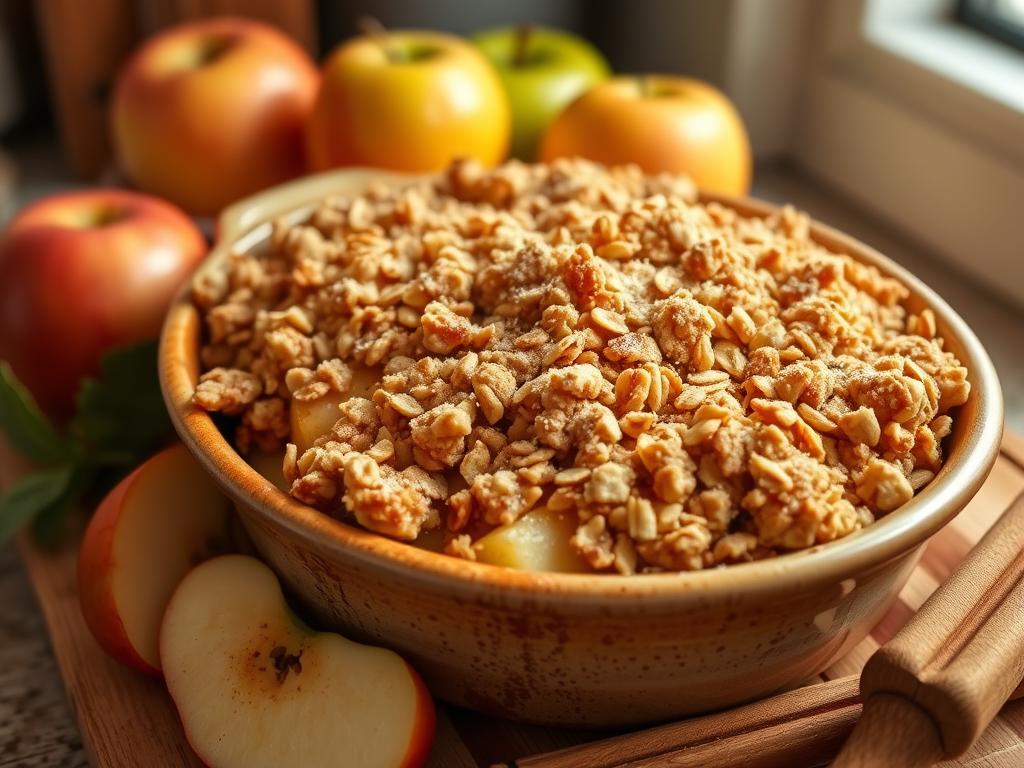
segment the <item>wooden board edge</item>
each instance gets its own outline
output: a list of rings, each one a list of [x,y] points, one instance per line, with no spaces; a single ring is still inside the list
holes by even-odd
[[[201,763],[188,746],[174,707],[161,682],[125,668],[108,658],[91,637],[80,612],[76,586],[77,553],[71,548],[49,553],[33,545],[25,533],[18,538],[18,549],[31,581],[50,636],[51,644],[71,707],[91,764],[95,766],[113,767],[144,765],[159,768],[176,766],[201,767]],[[434,752],[428,766],[435,768],[469,768],[478,762],[444,706],[439,703]],[[1008,432],[1004,438],[1003,454],[1013,464],[1024,467],[1024,439]],[[8,467],[9,451],[3,450],[0,457]]]

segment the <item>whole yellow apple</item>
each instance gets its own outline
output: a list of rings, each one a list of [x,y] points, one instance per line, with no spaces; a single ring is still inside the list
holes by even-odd
[[[217,18],[180,25],[147,41],[131,58],[118,78],[113,100],[112,123],[115,148],[122,171],[141,189],[165,197],[196,215],[213,215],[233,201],[301,174],[305,166],[303,129],[316,93],[319,75],[313,62],[298,45],[274,28],[258,22],[234,18]]]
[[[737,111],[723,94],[708,84],[683,77],[648,75],[644,76],[620,76],[594,86],[572,103],[551,124],[543,137],[540,155],[544,162],[566,156],[580,156],[609,165],[635,163],[648,173],[668,172],[689,175],[702,190],[741,196],[749,191],[751,172],[751,149],[745,128]]]
[[[322,69],[322,81],[307,131],[310,165],[315,171],[352,164],[414,172],[443,170],[455,157],[471,157],[488,166],[498,164],[507,154],[510,132],[509,109],[499,76],[477,48],[454,36],[425,31],[381,31],[377,34],[356,38],[342,45],[329,55]]]

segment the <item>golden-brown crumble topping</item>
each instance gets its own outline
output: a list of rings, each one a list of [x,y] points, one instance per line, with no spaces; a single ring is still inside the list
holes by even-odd
[[[904,503],[933,478],[942,464],[941,442],[953,423],[947,413],[968,398],[967,370],[942,345],[931,310],[912,315],[905,309],[906,287],[874,269],[811,242],[807,217],[788,207],[766,218],[747,218],[717,203],[700,204],[686,179],[644,176],[634,168],[605,169],[583,161],[561,161],[549,166],[510,163],[490,172],[461,161],[440,177],[325,201],[302,225],[275,224],[266,252],[233,254],[222,269],[196,278],[193,295],[205,318],[202,377],[194,397],[197,406],[237,417],[236,444],[242,452],[288,439],[288,407],[332,397],[340,401],[334,426],[304,451],[288,445],[284,469],[293,497],[380,533],[408,541],[439,526],[445,530],[444,552],[475,560],[479,537],[541,506],[577,515],[571,546],[596,570],[623,573],[698,569],[756,559],[844,537]],[[357,371],[370,372],[369,387],[354,386]]]

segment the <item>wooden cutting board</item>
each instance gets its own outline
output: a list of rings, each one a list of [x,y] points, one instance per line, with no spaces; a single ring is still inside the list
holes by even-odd
[[[188,747],[172,704],[161,683],[116,664],[101,651],[88,632],[78,606],[75,575],[76,553],[72,546],[57,552],[40,551],[23,535],[18,547],[31,579],[50,634],[53,649],[91,764],[105,768],[177,768],[202,765]],[[962,514],[929,542],[921,562],[891,610],[866,639],[822,675],[805,683],[809,685],[859,672],[868,657],[906,622],[1024,487],[1024,438],[1007,434],[999,459],[987,483]],[[502,762],[609,736],[608,732],[556,729],[519,725],[439,704],[437,733],[429,768],[465,768]],[[1024,765],[1024,699],[1006,706],[998,718],[967,754],[942,766],[1005,768]],[[0,481],[9,481],[17,469],[8,452],[0,456]]]

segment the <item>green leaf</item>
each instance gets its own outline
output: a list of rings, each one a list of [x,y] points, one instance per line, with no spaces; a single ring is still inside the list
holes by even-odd
[[[93,466],[79,463],[75,466],[61,496],[37,514],[31,522],[32,532],[37,544],[45,547],[57,544],[64,531],[68,513],[75,504],[82,500],[83,495],[93,486],[97,473]]]
[[[43,464],[57,462],[67,458],[70,452],[69,448],[40,410],[31,394],[16,378],[9,364],[5,361],[0,361],[0,427],[16,450],[30,460]]]
[[[4,541],[22,526],[60,501],[68,489],[75,469],[69,464],[38,471],[25,476],[15,483],[0,499],[0,542]]]
[[[133,466],[173,438],[174,432],[161,395],[157,371],[157,343],[154,341],[110,351],[102,360],[100,378],[83,380],[76,399],[76,415],[70,428],[80,444],[86,460],[97,465],[129,468]]]

